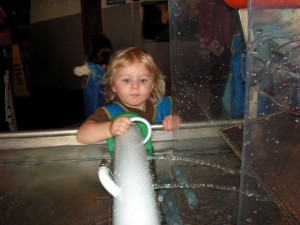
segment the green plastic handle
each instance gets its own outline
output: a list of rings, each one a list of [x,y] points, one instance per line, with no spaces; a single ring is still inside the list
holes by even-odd
[[[119,117],[124,116],[130,118],[141,130],[142,136],[144,140],[144,143],[147,155],[149,156],[153,156],[153,147],[151,137],[151,128],[149,125],[149,124],[143,117],[136,113],[130,112],[126,112],[121,114],[111,119],[114,120]],[[109,154],[112,159],[114,158],[114,152],[115,142],[114,137],[107,139],[107,146]]]

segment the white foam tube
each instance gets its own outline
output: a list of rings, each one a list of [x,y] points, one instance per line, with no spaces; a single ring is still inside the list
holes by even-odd
[[[130,127],[128,132],[124,135],[115,137],[115,148],[113,165],[114,171],[114,179],[117,186],[121,188],[121,192],[114,198],[113,207],[113,225],[160,225],[159,213],[155,198],[155,194],[152,185],[152,180],[148,161],[140,129],[135,125]]]

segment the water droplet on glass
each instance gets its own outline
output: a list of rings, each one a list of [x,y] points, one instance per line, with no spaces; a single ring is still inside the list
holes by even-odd
[[[256,34],[262,34],[263,32],[263,30],[261,29],[257,29],[256,32]]]
[[[245,220],[249,223],[252,223],[253,221],[253,219],[252,218],[248,218]]]

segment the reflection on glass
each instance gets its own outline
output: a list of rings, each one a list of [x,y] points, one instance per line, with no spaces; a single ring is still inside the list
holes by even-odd
[[[173,92],[175,104],[175,111],[182,116],[184,121],[211,120],[223,118],[230,118],[234,117],[231,109],[231,99],[233,95],[229,93],[230,96],[224,97],[226,84],[231,85],[229,78],[232,71],[231,63],[232,56],[238,51],[244,51],[244,42],[242,37],[240,43],[237,47],[236,52],[232,51],[232,44],[237,34],[241,37],[241,33],[237,18],[236,12],[225,5],[224,1],[170,1],[169,3],[171,28],[170,29],[171,46],[172,78]],[[243,80],[239,85],[243,89]],[[240,101],[245,101],[241,97]]]
[[[279,8],[270,5],[266,8],[259,8],[253,7],[261,1],[255,0],[250,7],[249,16],[249,46],[247,66],[248,83],[247,92],[246,122],[244,131],[242,187],[240,198],[239,224],[266,224],[266,218],[269,224],[299,224],[300,218],[300,202],[299,181],[300,175],[298,171],[300,142],[299,141],[300,128],[299,123],[300,114],[299,93],[300,78],[299,61],[300,50],[299,27],[299,10],[296,5],[290,8]],[[269,195],[274,199],[282,213],[281,219],[275,221],[273,217],[266,217],[265,213],[260,210],[261,202],[252,202],[243,194],[247,191],[255,191],[256,187],[252,185],[253,176],[258,179]]]

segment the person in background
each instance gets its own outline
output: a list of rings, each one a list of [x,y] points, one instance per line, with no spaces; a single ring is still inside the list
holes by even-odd
[[[211,96],[211,103],[212,111],[217,115],[222,114],[222,103],[221,98],[224,93],[227,80],[230,71],[231,59],[231,46],[233,37],[236,32],[238,21],[236,16],[234,10],[227,6],[223,0],[209,1],[211,0],[202,0],[198,2],[199,22],[199,39],[202,39],[209,52],[209,64],[210,70],[208,79],[208,84],[210,88]]]
[[[84,110],[86,118],[94,113],[97,108],[105,104],[104,100],[103,77],[105,75],[108,64],[113,51],[111,42],[105,35],[101,34],[102,35],[93,35],[91,41],[89,48],[88,59],[84,65],[75,67],[73,73],[78,76],[82,76],[86,75],[85,78],[83,91],[84,105]]]
[[[140,49],[133,47],[120,50],[113,55],[107,69],[107,73],[104,78],[105,92],[105,97],[111,104],[97,109],[95,113],[86,120],[79,128],[76,136],[78,141],[86,144],[90,144],[108,139],[112,137],[125,134],[133,123],[129,118],[121,116],[112,121],[111,119],[123,112],[133,112],[138,114],[144,118],[150,123],[162,123],[165,131],[172,131],[180,128],[181,121],[180,117],[172,114],[172,101],[170,97],[164,97],[165,91],[165,80],[163,75],[150,54]]]

